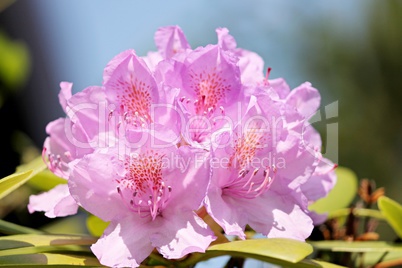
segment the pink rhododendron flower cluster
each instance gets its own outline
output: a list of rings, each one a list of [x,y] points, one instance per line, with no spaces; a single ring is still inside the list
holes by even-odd
[[[49,135],[44,144],[43,156],[50,170],[69,182],[48,192],[30,198],[29,211],[45,211],[48,218],[75,214],[79,206],[110,224],[100,239],[91,248],[102,264],[115,267],[137,267],[155,249],[166,258],[177,259],[193,252],[203,252],[217,238],[197,212],[202,208],[221,226],[225,234],[244,239],[246,225],[268,237],[282,237],[304,240],[309,236],[315,223],[324,219],[308,210],[308,205],[327,194],[335,182],[334,164],[320,155],[321,141],[319,134],[307,122],[320,105],[320,94],[307,82],[291,91],[283,79],[269,79],[264,74],[264,61],[255,53],[239,48],[227,29],[217,29],[218,43],[192,49],[178,26],[160,28],[154,36],[158,50],[140,58],[133,50],[124,51],[111,60],[104,70],[102,86],[88,88],[72,96],[70,83],[61,82],[60,102],[67,116],[49,123],[46,130]]]

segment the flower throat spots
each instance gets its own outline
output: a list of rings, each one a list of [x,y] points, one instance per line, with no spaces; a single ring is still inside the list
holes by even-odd
[[[196,100],[194,103],[196,115],[209,115],[214,112],[221,100],[225,98],[227,92],[231,90],[231,85],[227,83],[226,79],[222,78],[222,72],[217,71],[215,67],[212,71],[208,72],[204,70],[202,72],[198,73],[193,72],[190,76],[192,82],[190,87],[193,89],[196,94]]]
[[[236,176],[224,187],[223,191],[225,194],[232,195],[248,199],[253,199],[264,193],[270,186],[276,173],[276,168],[274,165],[270,166],[262,166],[262,161],[254,161],[258,151],[263,149],[266,144],[267,137],[263,134],[265,133],[259,128],[251,128],[252,131],[248,131],[240,138],[235,141],[232,155],[230,156],[227,168],[236,171],[238,171]],[[259,172],[261,168],[263,171]]]
[[[118,181],[119,185],[117,190],[121,197],[131,210],[140,214],[145,217],[150,215],[153,221],[158,215],[160,215],[170,196],[171,188],[170,186],[166,186],[163,180],[162,167],[162,159],[165,156],[151,150],[146,153],[141,154],[137,156],[128,157],[124,163],[126,174],[124,179]]]

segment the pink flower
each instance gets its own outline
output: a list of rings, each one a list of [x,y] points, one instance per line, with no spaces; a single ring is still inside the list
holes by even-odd
[[[205,195],[210,175],[210,168],[208,162],[208,153],[185,146],[178,148],[173,146],[163,149],[154,149],[147,143],[138,148],[129,150],[122,157],[117,150],[109,150],[88,155],[81,160],[75,167],[69,182],[71,194],[83,208],[104,220],[112,222],[97,243],[92,246],[92,250],[102,264],[115,267],[136,267],[156,248],[164,257],[173,259],[180,258],[191,252],[203,252],[215,238],[204,222],[193,212],[199,208]]]
[[[134,50],[127,50],[114,57],[104,69],[102,87],[90,87],[72,96],[70,83],[61,83],[60,104],[68,116],[49,123],[43,154],[50,170],[69,181],[67,185],[61,185],[46,193],[30,197],[29,211],[45,211],[48,217],[64,216],[76,213],[78,205],[93,214],[110,223],[103,235],[91,248],[102,264],[115,267],[137,267],[156,248],[165,258],[177,259],[193,252],[203,252],[215,238],[209,227],[194,213],[203,205],[214,220],[224,229],[225,233],[245,239],[244,229],[246,225],[269,237],[283,237],[305,240],[315,224],[324,218],[308,211],[309,204],[326,195],[335,183],[334,164],[321,156],[321,138],[308,121],[319,107],[320,94],[307,82],[291,91],[283,78],[270,80],[264,74],[264,62],[256,53],[238,48],[235,40],[225,28],[217,29],[218,43],[192,50],[179,26],[159,28],[155,35],[157,50],[144,57],[137,56]]]
[[[108,63],[104,72],[104,87],[89,87],[74,95],[71,95],[72,83],[62,82],[59,97],[60,103],[67,116],[66,118],[60,118],[48,124],[46,131],[49,135],[44,144],[43,157],[49,169],[58,176],[68,180],[74,163],[85,155],[93,153],[95,149],[119,146],[119,142],[125,143],[129,138],[131,130],[146,128],[151,129],[162,129],[166,122],[174,122],[175,116],[168,107],[169,102],[173,104],[174,92],[170,95],[160,91],[151,73],[145,64],[131,49],[118,55]],[[67,184],[51,190],[47,193],[35,196],[31,196],[28,208],[31,213],[38,211],[46,211],[45,215],[49,217],[65,216],[75,214],[78,208],[73,198],[68,195]],[[179,137],[172,131],[166,130],[163,139],[178,143]],[[160,108],[151,110],[152,105],[159,102],[164,103]],[[155,119],[150,120],[152,111]]]
[[[242,85],[246,86],[252,83],[262,83],[265,77],[263,73],[264,63],[263,59],[259,55],[254,52],[246,50],[241,48],[237,48],[237,44],[234,38],[229,33],[228,29],[224,28],[217,28],[216,31],[218,38],[218,44],[223,50],[228,51],[234,54],[238,59],[238,65],[240,69]]]
[[[182,135],[186,143],[203,148],[208,150],[211,145],[211,135],[220,129],[225,120],[221,120],[227,115],[232,113],[233,103],[237,102],[241,95],[241,91],[240,74],[237,65],[237,59],[216,45],[210,45],[186,53],[185,57],[177,57],[167,61],[161,62],[156,69],[158,79],[163,81],[163,84],[169,88],[178,89],[177,104],[186,122],[185,126],[182,130]]]
[[[212,181],[205,202],[206,210],[224,230],[226,234],[238,236],[245,239],[244,229],[247,224],[256,231],[270,237],[286,237],[301,240],[306,239],[311,233],[313,226],[312,215],[308,210],[308,204],[326,195],[335,182],[334,165],[328,161],[323,160],[319,152],[321,148],[321,141],[319,136],[307,122],[319,106],[320,98],[318,91],[306,83],[295,89],[285,96],[283,83],[275,84],[273,88],[268,81],[264,83],[255,83],[249,102],[250,109],[242,111],[244,115],[231,135],[230,142],[226,142],[227,146],[215,150],[214,155],[218,164],[214,166]]]
[[[177,93],[175,90],[166,91],[163,84],[157,83],[153,73],[147,66],[143,59],[137,56],[133,50],[127,50],[114,57],[108,64],[104,70],[103,81],[106,98],[108,102],[109,112],[108,111],[109,123],[115,127],[110,129],[117,136],[126,138],[130,136],[130,132],[140,129],[159,130],[163,129],[164,137],[158,137],[172,143],[178,143],[180,139],[179,131],[180,127],[180,115],[176,112],[174,104]],[[169,124],[169,128],[165,127]],[[158,131],[154,133],[162,133]]]
[[[69,177],[71,169],[68,164],[74,160],[82,158],[86,154],[93,152],[100,142],[100,134],[99,127],[102,123],[99,117],[99,103],[104,100],[104,96],[103,89],[99,87],[89,87],[73,96],[71,95],[72,83],[62,82],[59,97],[60,103],[63,109],[67,113],[67,118],[60,118],[48,124],[46,131],[49,135],[44,144],[43,157],[49,169],[58,176],[67,180]],[[28,208],[30,213],[37,211],[44,211],[46,216],[53,218],[76,214],[78,207],[75,201],[69,194],[67,184],[64,185],[60,185],[46,193],[31,196]]]

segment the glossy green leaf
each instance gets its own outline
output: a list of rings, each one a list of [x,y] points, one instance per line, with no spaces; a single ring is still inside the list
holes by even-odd
[[[59,177],[54,174],[49,170],[46,169],[34,176],[29,180],[28,184],[34,188],[40,191],[48,191],[56,186],[60,184],[66,184],[68,180]]]
[[[195,261],[191,262],[191,257],[181,262],[175,263],[175,267],[191,267],[191,264],[194,264],[200,261],[204,261],[218,256],[229,255],[235,257],[251,258],[266,262],[268,263],[277,265],[281,267],[294,268],[339,268],[344,267],[337,265],[322,261],[310,259],[305,259],[295,263],[278,259],[267,257],[260,255],[246,253],[236,252],[225,253],[220,251],[216,251],[212,252],[207,251],[206,253],[200,255]]]
[[[27,247],[23,247],[11,249],[0,250],[0,257],[4,256],[21,255],[27,254],[48,253],[55,252],[66,253],[66,252],[82,254],[83,253],[88,253],[92,252],[88,249],[90,248],[85,248],[78,246],[73,246],[69,245],[71,246],[47,246]]]
[[[341,267],[345,268],[345,266],[342,266],[327,262],[319,260],[310,260],[311,262],[315,264],[319,267],[326,268],[341,268]]]
[[[319,241],[317,242],[309,242],[314,248],[322,250],[327,250],[337,252],[402,252],[402,244],[395,244],[383,241]]]
[[[43,234],[43,232],[39,230],[31,228],[18,225],[14,223],[9,222],[2,220],[0,220],[0,233],[9,235],[24,234]]]
[[[353,211],[354,215],[358,217],[367,217],[374,218],[380,220],[385,220],[384,216],[380,211],[372,209],[356,208],[354,208]],[[328,219],[335,218],[343,217],[347,217],[348,216],[350,212],[350,208],[342,208],[344,209],[339,209],[331,212],[328,216]]]
[[[216,252],[223,253],[228,255],[237,254],[235,255],[249,254],[257,256],[266,257],[285,261],[293,263],[297,263],[313,252],[313,248],[307,243],[302,242],[294,240],[281,238],[274,238],[270,239],[253,239],[249,240],[237,241],[215,245],[208,248],[207,252]]]
[[[0,199],[4,198],[6,196],[13,191],[22,185],[28,180],[30,179],[32,172],[32,170],[31,170],[19,173],[15,173],[4,178],[0,180]]]
[[[31,161],[31,162],[21,165],[16,168],[16,173],[23,172],[30,170],[32,170],[33,171],[32,176],[34,176],[40,172],[46,169],[47,167],[43,160],[42,156],[38,156],[38,157]]]
[[[16,235],[0,237],[0,266],[8,265],[27,265],[31,264],[54,265],[87,265],[99,265],[97,260],[90,251],[88,246],[94,243],[96,239],[88,236],[68,235]]]
[[[384,257],[384,252],[370,252],[370,254],[364,254],[363,259],[365,265],[369,267],[370,267],[377,263],[380,259],[381,257],[382,261],[388,261],[402,258],[402,251],[394,251],[392,252],[387,252],[387,253]]]
[[[70,217],[59,218],[46,225],[40,228],[44,231],[44,232],[54,234],[82,234],[87,233],[87,231],[85,227],[85,219],[83,215],[77,214],[78,215],[68,216]]]
[[[397,202],[387,197],[383,196],[379,198],[378,202],[378,206],[381,211],[383,214],[387,221],[394,230],[399,237],[400,238],[402,238],[402,205]]]
[[[96,242],[95,238],[89,236],[69,235],[65,235],[29,234],[25,234],[23,235],[13,235],[0,237],[0,250],[17,248],[28,247],[53,246],[79,245],[90,245]]]
[[[41,267],[36,265],[42,265],[48,267],[51,265],[57,265],[57,267],[62,267],[59,265],[64,265],[68,267],[75,266],[83,266],[98,267],[102,267],[96,258],[92,256],[81,255],[77,254],[66,254],[44,253],[38,254],[28,254],[18,255],[4,256],[0,257],[0,267],[15,265],[15,267]]]
[[[41,157],[39,157],[27,164],[19,166],[14,174],[12,174],[0,180],[0,199],[4,197],[25,183],[31,178],[38,173],[46,168],[46,166]]]
[[[88,229],[91,235],[95,236],[100,237],[109,224],[108,222],[105,222],[99,218],[93,215],[89,215],[86,222],[87,226]]]
[[[309,209],[318,213],[330,213],[339,209],[343,208],[348,207],[355,197],[357,193],[358,181],[356,174],[351,170],[347,168],[343,167],[337,167],[336,171],[337,177],[337,182],[333,189],[329,193],[325,198],[320,199],[316,202],[309,206]]]

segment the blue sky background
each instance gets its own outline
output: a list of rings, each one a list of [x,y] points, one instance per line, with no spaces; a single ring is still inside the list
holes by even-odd
[[[336,34],[347,35],[355,35],[363,31],[362,22],[365,0],[351,1],[345,0],[326,2],[316,0],[308,1],[297,1],[283,0],[279,1],[265,0],[235,1],[226,0],[220,1],[205,0],[187,1],[172,0],[168,1],[150,1],[60,0],[56,1],[36,0],[33,7],[46,50],[46,61],[50,61],[52,80],[57,82],[63,80],[73,82],[75,91],[81,90],[88,85],[101,85],[103,68],[112,57],[125,49],[134,48],[139,55],[145,55],[148,50],[155,50],[153,35],[157,28],[166,25],[179,25],[184,31],[192,47],[216,42],[215,27],[227,27],[236,39],[240,47],[255,51],[263,57],[267,65],[273,68],[272,77],[284,76],[293,87],[309,79],[302,74],[303,63],[297,60],[305,48],[305,42],[309,37],[308,29],[311,25],[324,23],[331,24]],[[56,83],[53,90],[59,90]]]

